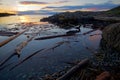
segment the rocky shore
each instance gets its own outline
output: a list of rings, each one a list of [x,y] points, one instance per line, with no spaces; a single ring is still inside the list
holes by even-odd
[[[103,40],[105,41],[106,45],[107,45],[114,49],[118,51],[120,51],[120,23],[115,23],[117,24],[113,24],[106,27],[103,31]]]
[[[74,26],[72,25],[77,25],[81,24],[85,25],[83,24],[93,24],[94,27],[92,28],[100,27],[104,27],[111,24],[116,23],[120,21],[120,15],[119,17],[120,11],[120,6],[117,7],[107,11],[95,12],[83,12],[79,11],[73,12],[65,12],[53,15],[54,16],[50,16],[42,19],[40,21],[52,23],[57,25],[61,27],[62,28],[70,28]]]
[[[61,27],[66,28],[74,27],[70,25],[88,24],[92,24],[94,25],[93,28],[97,28],[96,27],[104,29],[101,31],[103,32],[102,37],[100,44],[99,50],[91,59],[90,57],[90,62],[86,68],[84,69],[77,70],[75,74],[74,72],[73,75],[67,80],[120,80],[120,61],[120,27],[120,6],[119,6],[115,8],[105,12],[78,12],[80,11],[74,12],[67,12],[59,14],[54,15],[47,18],[44,18],[40,20],[43,21],[47,21],[51,23],[53,23],[60,26]],[[47,75],[44,80],[56,80],[56,79],[49,75],[49,78]],[[65,74],[64,72],[63,76]],[[58,78],[61,76],[57,77]],[[66,70],[65,72],[67,72]]]
[[[99,51],[91,58],[88,60],[90,60],[86,67],[85,67],[81,69],[81,67],[74,72],[71,76],[70,75],[67,74],[70,72],[76,65],[78,69],[78,63],[81,61],[75,62],[71,62],[72,65],[66,69],[62,71],[54,73],[55,74],[49,75],[45,75],[45,77],[43,77],[43,80],[62,80],[66,80],[66,79],[63,78],[63,76],[66,78],[66,72],[68,77],[69,76],[70,76],[67,80],[115,80],[120,80],[120,53],[119,55],[120,51],[120,33],[119,35],[120,31],[120,23],[115,23],[117,24],[112,24],[108,26],[107,26],[104,28],[102,36],[103,36],[101,40],[100,47]],[[62,79],[61,77],[62,76]]]

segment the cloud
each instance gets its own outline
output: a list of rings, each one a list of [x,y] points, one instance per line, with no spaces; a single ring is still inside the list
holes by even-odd
[[[58,13],[58,12],[46,10],[32,10],[30,11],[26,11],[22,12],[24,11],[20,11],[19,10],[18,15],[52,15]]]
[[[1,4],[2,0],[0,0],[0,5],[2,5],[2,2]]]
[[[77,11],[77,10],[81,11],[79,10],[84,11],[104,11],[115,7],[119,5],[117,4],[115,4],[110,1],[111,2],[108,2],[100,4],[91,4],[79,5],[75,6],[77,5],[69,6],[58,6],[60,7],[53,6],[49,6],[45,7],[40,10],[33,10],[29,11],[17,12],[22,15],[23,14],[24,15],[25,14],[30,15],[34,14],[39,15],[51,15],[62,12],[69,11]],[[52,3],[44,2],[38,2],[36,3],[35,1],[31,3],[27,3],[27,5],[33,4],[33,3],[38,5],[43,4],[49,4],[53,3],[51,4],[56,3],[57,4],[66,2],[69,0],[63,0],[65,1],[51,2]]]
[[[118,4],[114,4],[110,2],[106,3],[100,4],[86,4],[81,6],[77,5],[79,6],[74,5],[76,6],[63,6],[57,7],[49,6],[42,8],[47,10],[48,9],[58,10],[62,11],[71,10],[77,10],[90,9],[94,11],[96,11],[107,10],[115,7],[119,5]]]
[[[25,5],[41,5],[54,4],[59,4],[69,2],[68,0],[61,0],[63,1],[50,2],[45,2],[33,1],[23,1],[19,2],[20,4]]]
[[[48,4],[50,3],[44,2],[32,1],[23,1],[21,2],[20,3],[20,4],[25,5],[41,5]]]
[[[0,5],[3,5],[3,3],[0,3]]]
[[[64,1],[53,2],[53,4],[58,4],[70,2],[70,0],[69,1],[67,0],[62,0]]]

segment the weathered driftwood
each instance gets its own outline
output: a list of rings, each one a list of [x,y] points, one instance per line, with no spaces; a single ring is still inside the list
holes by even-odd
[[[34,36],[25,41],[22,42],[16,47],[15,52],[17,55],[20,55],[21,50],[31,41],[32,41],[32,39],[37,35],[34,35]]]
[[[40,31],[39,31],[35,33],[34,33],[32,37],[31,37],[25,41],[21,42],[16,48],[15,51],[17,55],[20,55],[21,50],[31,41],[32,41],[34,37],[38,35]]]
[[[18,34],[18,32],[12,32],[0,31],[0,36],[12,36]]]
[[[11,70],[12,70],[27,60],[38,53],[44,50],[45,51],[46,51],[57,48],[58,47],[68,41],[63,41],[65,42],[61,41],[63,42],[59,42],[55,45],[49,48],[39,50],[33,53],[27,57],[17,64],[10,69]],[[8,58],[7,61],[9,60]],[[5,59],[5,61],[4,64],[6,61]],[[15,52],[14,54],[16,54]]]
[[[59,78],[55,80],[68,80],[72,75],[74,73],[78,70],[83,68],[89,63],[89,59],[85,59],[83,60],[72,68],[65,74]]]
[[[25,31],[20,32],[17,34],[13,36],[12,36],[9,38],[0,43],[0,47],[1,47],[13,40],[28,30],[28,29],[23,30]]]
[[[10,60],[13,56],[18,55],[18,57],[20,57],[20,53],[23,48],[37,35],[35,35],[29,39],[28,40],[21,43],[20,42],[20,46],[19,44],[16,49],[14,49],[16,50],[12,52],[12,54],[1,63],[0,62],[0,66],[4,65],[6,62]]]
[[[37,51],[27,57],[17,64],[10,69],[10,72],[12,70],[27,60],[38,53],[44,50],[45,49],[41,49]]]
[[[71,34],[64,34],[60,35],[48,36],[37,38],[34,39],[36,40],[40,40],[51,39],[61,37],[74,36],[80,35],[84,35],[88,34],[97,30],[98,29],[94,29],[92,30],[91,30],[82,34],[73,34],[75,33]]]
[[[76,34],[63,34],[61,35],[49,36],[38,38],[34,39],[36,40],[40,40],[49,39],[61,37],[72,36]]]

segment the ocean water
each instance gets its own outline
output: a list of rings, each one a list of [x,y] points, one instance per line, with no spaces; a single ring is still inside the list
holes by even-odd
[[[45,75],[46,74],[52,74],[55,72],[61,71],[62,70],[67,66],[69,66],[70,65],[65,63],[67,62],[71,62],[88,58],[92,57],[93,54],[88,48],[94,51],[97,51],[99,48],[99,44],[101,39],[101,35],[93,35],[96,34],[101,34],[103,33],[99,30],[97,30],[88,34],[84,35],[82,34],[91,30],[94,30],[89,27],[87,28],[81,26],[80,30],[77,34],[73,36],[61,37],[49,39],[39,40],[34,40],[37,38],[56,35],[66,34],[66,32],[74,29],[62,29],[55,25],[47,23],[41,22],[40,21],[41,18],[46,16],[36,15],[23,15],[21,16],[17,16],[1,17],[0,20],[0,30],[7,31],[16,32],[14,31],[19,32],[23,30],[23,28],[29,28],[29,30],[15,39],[11,41],[5,45],[1,47],[0,48],[0,64],[6,60],[10,56],[14,53],[16,48],[23,42],[34,36],[34,38],[30,41],[28,43],[21,51],[20,53],[20,57],[19,57],[16,55],[14,55],[0,67],[0,80],[26,80],[32,77],[41,77]],[[40,49],[45,49],[30,58],[26,60],[22,63],[16,67],[11,70],[10,69],[30,55],[39,50],[42,50]],[[0,42],[1,42],[9,38],[9,36],[0,36]],[[17,30],[14,29],[17,28]],[[28,25],[31,24],[33,25]],[[36,35],[34,34],[37,33]]]

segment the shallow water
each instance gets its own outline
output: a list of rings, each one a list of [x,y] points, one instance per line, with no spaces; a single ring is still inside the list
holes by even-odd
[[[84,59],[85,58],[91,57],[93,54],[90,50],[86,49],[86,47],[90,48],[90,49],[95,51],[99,48],[99,44],[101,37],[101,35],[97,35],[91,36],[90,35],[95,34],[99,34],[103,33],[99,30],[89,33],[91,34],[81,35],[81,34],[88,31],[93,30],[89,28],[85,28],[81,26],[81,32],[77,33],[78,35],[76,36],[62,37],[50,39],[42,40],[34,40],[36,38],[45,36],[56,35],[65,34],[68,30],[62,29],[57,26],[51,24],[45,23],[43,24],[39,23],[40,24],[35,24],[30,27],[29,31],[26,32],[9,43],[2,47],[0,47],[0,63],[12,54],[18,45],[22,42],[27,40],[29,38],[26,36],[33,36],[33,32],[34,33],[39,31],[39,34],[36,35],[33,40],[29,42],[28,45],[23,48],[20,54],[21,54],[19,58],[15,55],[10,59],[2,66],[0,68],[0,80],[25,80],[31,77],[40,77],[45,75],[46,74],[51,74],[55,72],[57,72],[64,69],[66,66],[70,66],[64,62],[70,62]],[[10,23],[10,24],[1,23],[1,28],[7,28],[19,27],[18,31],[22,29],[23,25],[20,24],[22,22],[17,21],[19,22]],[[9,71],[11,67],[18,63],[31,54],[41,49],[45,49],[27,60],[23,63],[18,66],[11,71]],[[9,37],[4,36],[0,36],[0,42],[1,42]],[[39,21],[35,19],[33,22],[39,22]],[[21,25],[19,25],[16,26],[14,25],[19,24]],[[6,66],[4,69],[2,68],[5,66]],[[23,21],[22,23],[24,22],[26,21]],[[59,46],[57,45],[60,44]],[[32,22],[31,20],[30,22]]]

